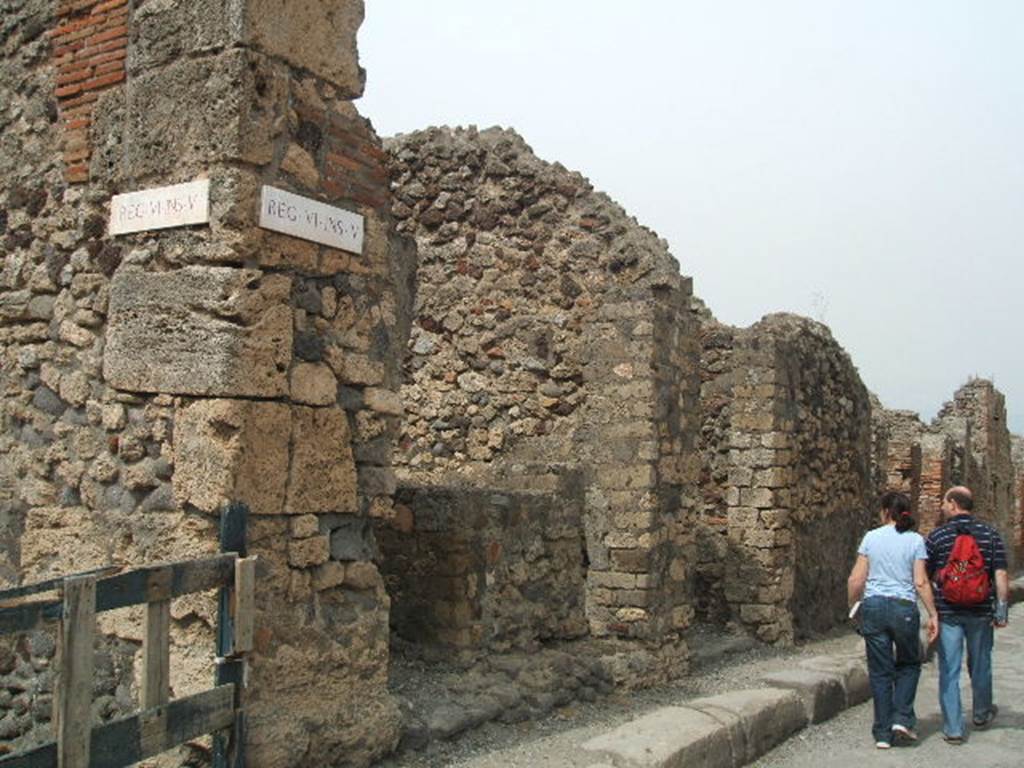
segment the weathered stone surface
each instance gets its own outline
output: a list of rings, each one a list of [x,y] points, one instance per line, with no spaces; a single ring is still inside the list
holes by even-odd
[[[287,495],[284,510],[286,514],[297,514],[354,512],[356,508],[356,472],[352,454],[348,422],[344,412],[337,409],[311,408],[296,406],[292,408],[292,451]]]
[[[206,172],[211,164],[233,159],[256,163],[267,163],[273,158],[273,143],[287,100],[287,73],[264,56],[248,50],[230,49],[215,56],[195,58],[180,58],[157,70],[141,73],[129,82],[124,104],[123,151],[117,171],[123,178],[170,177]]]
[[[301,515],[303,516],[292,517],[289,522],[290,533],[295,538],[307,538],[316,534],[319,532],[319,518],[315,515]]]
[[[280,403],[217,399],[195,401],[176,409],[174,452],[176,469],[173,482],[176,500],[181,504],[188,504],[206,512],[214,512],[230,501],[244,501],[254,515],[279,514],[283,511],[289,467],[289,437],[292,428],[290,407]]]
[[[287,394],[287,373],[291,344],[291,314],[287,304],[291,281],[281,275],[267,275],[257,271],[215,267],[188,267],[174,272],[154,273],[138,269],[123,269],[116,274],[110,290],[110,328],[104,356],[104,377],[115,387],[133,391],[215,396],[271,397]]]
[[[789,669],[762,676],[762,681],[771,686],[795,691],[800,696],[809,722],[817,723],[829,719],[846,707],[846,695],[840,677],[834,674],[807,669]]]
[[[327,9],[321,0],[295,0],[284,6],[268,0],[248,0],[246,20],[245,39],[269,55],[282,58],[295,67],[306,70],[336,85],[347,99],[362,96],[365,73],[358,65],[356,33],[363,20],[364,9],[362,0],[354,0],[333,4]]]
[[[584,743],[581,748],[597,757],[605,758],[616,765],[627,765],[633,768],[668,768],[685,765],[698,765],[710,768],[732,768],[732,749],[728,729],[716,719],[700,711],[682,707],[664,707]]]
[[[322,364],[301,362],[293,366],[290,378],[290,394],[293,402],[316,406],[333,405],[337,398],[337,380],[329,367]]]
[[[753,761],[806,725],[808,721],[801,699],[794,691],[770,689],[741,690],[690,701],[687,706],[717,718],[728,728],[732,745],[733,765],[738,767]]]
[[[843,687],[845,695],[845,707],[855,706],[871,698],[870,682],[864,657],[859,656],[848,658],[833,656],[816,657],[802,661],[800,665],[803,668],[828,674],[838,677]]]
[[[330,542],[328,536],[318,535],[308,538],[291,540],[288,545],[289,555],[289,564],[296,568],[309,568],[326,562],[330,556]]]

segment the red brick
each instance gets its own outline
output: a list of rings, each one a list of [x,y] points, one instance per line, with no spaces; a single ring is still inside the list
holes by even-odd
[[[62,103],[60,113],[63,120],[70,121],[80,119],[85,119],[91,121],[91,117],[94,107],[93,103],[86,103],[75,106],[69,106],[69,102]]]
[[[95,20],[85,18],[67,22],[47,31],[46,35],[51,38],[59,37],[76,31],[86,27],[94,27]]]
[[[53,55],[55,59],[61,59],[66,55],[71,55],[80,50],[85,46],[85,42],[80,40],[69,44],[61,44],[53,50]]]
[[[87,182],[89,179],[88,165],[84,164],[76,164],[78,165],[68,166],[65,171],[65,179],[70,183],[80,183]]]
[[[93,22],[91,22],[86,25],[75,30],[64,33],[58,36],[54,36],[54,45],[60,45],[69,44],[81,40],[86,39],[95,34],[99,33],[100,27]]]
[[[99,14],[120,7],[126,6],[128,1],[129,0],[107,0],[107,2],[101,2],[92,9],[92,14]]]
[[[128,13],[128,9],[124,8],[123,10],[112,12],[100,17],[96,17],[102,28],[106,29],[118,23],[123,24],[127,23]]]
[[[326,164],[329,166],[338,166],[352,170],[357,170],[362,167],[361,163],[357,160],[347,155],[340,154],[335,152],[328,152],[325,157]]]
[[[87,129],[91,124],[91,119],[87,117],[81,117],[71,120],[66,120],[63,124],[63,129],[68,132],[77,131]],[[89,111],[91,112],[91,107]]]
[[[98,98],[98,94],[94,92],[90,93],[82,93],[82,94],[61,102],[60,106],[62,111],[68,108],[76,107],[85,104],[93,102]]]
[[[119,37],[126,37],[128,32],[127,27],[122,24],[113,28],[105,30],[94,35],[86,40],[87,46],[97,45]]]
[[[83,148],[88,148],[89,142],[89,137],[87,131],[83,129],[76,129],[65,133],[63,137],[63,147],[65,154]]]
[[[83,88],[82,81],[71,85],[56,88],[55,92],[55,96],[59,99],[75,95],[81,92]]]
[[[68,150],[63,153],[64,161],[67,165],[70,165],[86,159],[91,155],[89,146],[84,146]]]
[[[124,63],[121,61],[113,61],[98,65],[95,69],[95,74],[100,75],[115,71],[124,71]]]
[[[62,16],[71,15],[77,12],[90,9],[97,4],[97,0],[68,0],[62,2],[58,8],[57,15]]]
[[[58,87],[85,80],[92,76],[93,72],[92,67],[81,67],[83,68],[71,69],[58,75],[55,82]]]
[[[95,66],[110,61],[118,61],[123,60],[126,56],[126,48],[117,48],[104,53],[98,53],[87,58],[79,57],[83,65],[87,64]]]
[[[85,90],[96,90],[124,81],[125,77],[125,73],[122,69],[118,71],[89,80],[83,86]]]
[[[90,45],[81,51],[79,58],[84,60],[92,57],[97,54],[115,50],[126,50],[128,40],[127,37],[121,37],[116,39],[105,42],[99,45]]]

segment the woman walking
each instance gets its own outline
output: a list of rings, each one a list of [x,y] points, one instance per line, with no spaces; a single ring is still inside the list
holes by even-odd
[[[888,749],[896,740],[916,741],[914,704],[922,660],[919,638],[919,615],[914,594],[919,595],[928,613],[927,637],[930,644],[939,636],[937,614],[926,570],[927,554],[923,538],[912,529],[916,526],[908,497],[899,492],[887,492],[881,499],[881,525],[867,533],[860,544],[857,558],[848,580],[848,599],[851,607],[860,601],[861,633],[864,637],[874,708],[873,735],[877,749]]]

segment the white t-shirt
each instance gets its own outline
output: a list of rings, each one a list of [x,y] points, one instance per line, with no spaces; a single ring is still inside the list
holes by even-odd
[[[927,553],[923,537],[914,531],[897,532],[895,525],[884,525],[868,532],[864,537],[858,550],[858,554],[867,556],[869,563],[868,577],[864,593],[865,598],[879,596],[899,598],[913,601],[916,597],[913,575],[914,560],[927,560]]]

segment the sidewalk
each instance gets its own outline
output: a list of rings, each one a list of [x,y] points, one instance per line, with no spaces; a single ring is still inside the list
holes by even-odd
[[[810,658],[752,679],[749,688],[660,708],[600,734],[587,729],[561,734],[548,740],[455,764],[460,768],[485,768],[525,766],[532,768],[734,768],[751,764],[757,768],[861,768],[866,761],[879,766],[933,766],[952,761],[980,768],[1020,768],[1024,763],[1024,605],[1013,606],[1009,628],[997,631],[994,661],[999,718],[988,731],[971,735],[965,745],[953,748],[943,742],[937,696],[937,671],[934,664],[924,666],[917,703],[921,741],[912,747],[876,751],[870,732],[872,709],[862,646],[857,637],[832,656]],[[1014,584],[1017,600],[1024,596],[1024,579],[1017,579]],[[969,705],[970,696],[965,673],[965,705]]]
[[[943,741],[941,716],[937,695],[937,668],[935,663],[924,666],[919,686],[916,704],[920,740],[916,745],[881,751],[874,748],[871,736],[872,706],[868,703],[845,712],[834,720],[805,730],[753,764],[753,768],[862,768],[867,764],[884,768],[932,768],[943,765],[963,765],[975,768],[1019,768],[1024,765],[1024,603],[1012,607],[1009,627],[996,631],[994,658],[994,698],[1000,709],[998,717],[988,730],[968,734],[967,742],[961,746],[950,746]],[[970,718],[970,689],[965,669],[961,677],[963,704]]]

